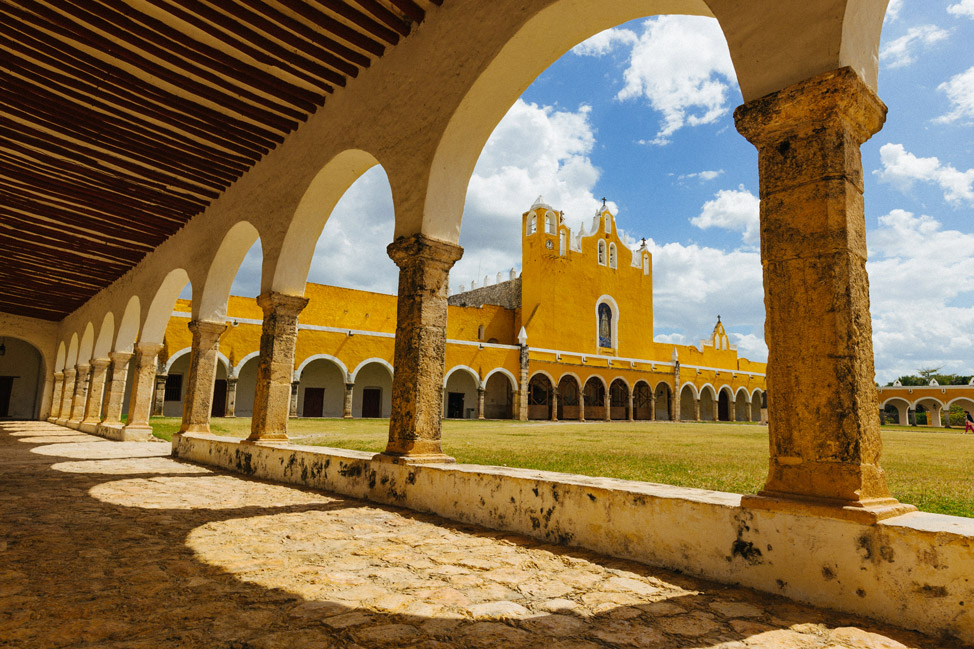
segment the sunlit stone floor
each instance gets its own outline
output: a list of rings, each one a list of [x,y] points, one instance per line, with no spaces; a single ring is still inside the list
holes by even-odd
[[[0,647],[46,648],[51,647],[289,649],[344,647],[525,647],[555,649],[611,647],[708,648],[835,648],[868,649],[960,646],[738,588],[726,587],[636,564],[450,522],[431,516],[244,478],[169,459],[169,444],[112,442],[45,423],[0,422]]]

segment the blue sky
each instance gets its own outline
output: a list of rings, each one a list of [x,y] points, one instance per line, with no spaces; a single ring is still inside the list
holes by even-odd
[[[636,242],[645,236],[654,255],[655,339],[692,345],[708,334],[719,312],[743,356],[765,361],[763,295],[758,245],[757,152],[734,128],[732,112],[742,101],[724,40],[713,19],[673,16],[634,21],[597,35],[567,53],[539,77],[503,118],[483,151],[468,190],[461,239],[466,253],[450,275],[453,288],[520,265],[520,216],[539,195],[564,213],[573,230],[590,217],[604,195],[617,213],[617,224]],[[942,367],[944,372],[974,373],[974,227],[974,0],[893,0],[885,22],[880,54],[879,95],[890,108],[885,128],[862,147],[877,381],[883,383],[922,367]],[[393,293],[398,270],[384,254],[393,230],[391,194],[383,170],[375,168],[356,181],[336,208],[320,238],[309,281]],[[241,267],[234,294],[257,295],[260,253],[258,244]],[[348,265],[349,258],[368,260]]]

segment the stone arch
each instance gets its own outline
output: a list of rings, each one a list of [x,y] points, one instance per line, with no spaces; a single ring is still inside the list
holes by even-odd
[[[641,379],[636,381],[633,387],[633,418],[637,420],[651,420],[654,411],[652,403],[653,394],[649,384],[647,381]]]
[[[600,375],[594,374],[588,377],[585,382],[582,389],[582,396],[584,400],[585,418],[591,420],[601,420],[605,419],[606,410],[608,398],[608,387],[606,382]]]
[[[373,418],[390,416],[392,404],[391,400],[393,375],[394,371],[392,365],[384,359],[375,357],[362,361],[351,374],[350,382],[354,383],[352,395],[352,415]]]
[[[732,421],[734,418],[734,396],[729,386],[724,385],[718,390],[717,397],[717,420],[722,421]]]
[[[179,350],[170,355],[164,366],[164,373],[168,374],[175,363],[181,358],[191,353],[191,347],[187,347]],[[218,363],[222,366],[226,377],[232,378],[232,373],[233,367],[228,358],[223,353],[218,351],[217,356]]]
[[[607,265],[607,258],[606,243],[604,239],[599,239],[597,243],[597,260],[600,265]]]
[[[558,397],[558,409],[557,416],[559,420],[578,419],[581,417],[581,410],[579,406],[579,402],[581,398],[582,383],[579,377],[573,372],[567,372],[561,376],[557,385]]]
[[[507,377],[510,382],[512,390],[517,391],[518,389],[518,384],[517,379],[514,374],[505,368],[501,367],[497,367],[489,371],[484,378],[483,382],[486,386],[487,381],[497,374],[501,374]]]
[[[139,332],[140,318],[140,300],[138,296],[132,296],[129,300],[124,311],[115,340],[113,351],[120,352],[132,352]]]
[[[734,398],[734,420],[740,422],[749,421],[750,417],[749,396],[746,389],[743,386],[738,388]]]
[[[608,267],[612,269],[617,269],[617,250],[616,246],[614,242],[610,242],[608,250]]]
[[[292,217],[280,248],[278,252],[265,251],[264,268],[262,275],[262,293],[270,290],[291,295],[303,295],[316,244],[327,221],[337,203],[353,183],[367,171],[379,163],[371,153],[357,149],[349,149],[335,156],[320,169],[305,190]]]
[[[114,314],[110,311],[105,314],[97,337],[94,344],[92,354],[92,358],[97,359],[107,359],[112,348],[115,335]]]
[[[94,325],[89,321],[86,325],[79,344],[77,364],[82,366],[89,365],[92,357],[92,353],[94,346]]]
[[[315,354],[305,359],[298,367],[295,371],[293,380],[298,381],[301,379],[303,372],[308,365],[315,361],[322,360],[326,360],[335,364],[340,370],[342,374],[342,378],[343,382],[349,382],[349,373],[344,363],[336,357],[326,354]]]
[[[259,350],[247,354],[240,360],[236,366],[231,368],[231,372],[227,379],[236,380],[234,391],[234,402],[233,415],[238,416],[252,416],[256,392],[257,374],[257,367],[259,360]],[[227,410],[229,414],[229,404]]]
[[[673,413],[671,406],[672,396],[672,387],[665,381],[660,381],[654,389],[653,396],[655,403],[655,408],[656,420],[673,420]]]
[[[225,322],[227,314],[227,306],[231,287],[242,263],[249,250],[259,238],[258,230],[247,221],[239,221],[227,231],[209,265],[206,276],[202,283],[199,300],[193,300],[193,317],[204,321]]]
[[[259,358],[260,351],[254,351],[247,354],[243,357],[240,360],[236,365],[231,368],[231,372],[229,378],[239,378],[240,371],[248,362],[255,358]]]
[[[908,412],[910,408],[910,403],[905,399],[901,397],[889,397],[880,404],[880,409],[884,411],[884,424],[894,418],[894,423],[901,425],[909,425],[909,421]]]
[[[297,414],[301,417],[342,417],[344,412],[344,394],[349,378],[346,366],[338,358],[325,354],[316,354],[305,359],[294,372],[294,381],[298,381]]]
[[[65,367],[68,369],[72,369],[78,363],[79,339],[77,333],[73,333],[69,343]]]
[[[443,384],[445,388],[449,380],[452,375],[457,372],[465,372],[472,378],[476,387],[478,388],[482,387],[481,380],[477,371],[470,367],[465,365],[456,365],[445,373]]]
[[[162,343],[166,327],[172,314],[173,308],[180,294],[190,281],[187,273],[184,269],[178,268],[170,271],[162,281],[157,289],[151,302],[148,307],[139,341],[143,343]]]
[[[496,368],[487,374],[484,381],[484,407],[483,416],[487,419],[512,419],[514,415],[514,396],[517,391],[517,383],[512,373],[502,368]]]
[[[481,381],[478,373],[467,365],[456,365],[448,371],[444,377],[443,386],[444,395],[443,402],[443,416],[449,418],[475,418],[479,396],[478,391],[481,387]]]
[[[629,419],[630,411],[630,397],[631,389],[627,381],[621,377],[618,377],[613,379],[609,386],[608,397],[610,412],[610,419],[615,420],[625,420]]]
[[[684,421],[692,421],[696,419],[697,394],[695,386],[691,383],[685,383],[680,390],[680,418]]]
[[[4,355],[0,359],[0,374],[11,377],[9,400],[5,403],[0,403],[0,417],[18,419],[40,419],[45,393],[45,387],[48,381],[45,357],[40,348],[31,342],[17,336],[3,334]]]
[[[762,421],[762,397],[763,393],[759,388],[755,388],[750,395],[750,413],[751,421],[760,422]]]
[[[916,413],[926,412],[926,418],[925,425],[938,428],[942,426],[943,422],[941,413],[946,409],[944,402],[937,398],[928,396],[917,399],[914,404],[914,409]],[[918,417],[917,424],[920,424]]]
[[[717,391],[710,383],[706,383],[698,389],[699,408],[701,421],[717,421]]]
[[[527,388],[528,392],[528,419],[537,420],[547,420],[551,418],[552,396],[555,383],[552,378],[547,372],[541,371],[536,371],[529,379]]]
[[[67,353],[66,346],[62,340],[58,345],[55,364],[54,368],[57,373],[63,370],[65,366],[66,357]]]

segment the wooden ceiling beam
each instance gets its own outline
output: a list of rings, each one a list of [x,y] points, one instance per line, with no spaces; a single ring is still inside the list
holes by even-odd
[[[290,10],[310,21],[319,28],[377,56],[384,54],[385,47],[376,41],[309,5],[303,0],[278,0],[281,4]]]

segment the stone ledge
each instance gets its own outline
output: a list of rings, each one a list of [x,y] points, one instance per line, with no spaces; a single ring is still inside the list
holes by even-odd
[[[293,445],[245,445],[234,439],[204,434],[184,434],[174,439],[173,456],[261,478],[330,491],[379,503],[395,505],[485,527],[522,534],[550,542],[586,548],[607,555],[634,560],[726,583],[743,585],[796,600],[877,619],[934,634],[950,634],[974,644],[974,583],[974,520],[916,512],[870,524],[827,517],[741,507],[741,495],[639,482],[504,467],[452,464],[409,465],[373,461],[374,453]]]

